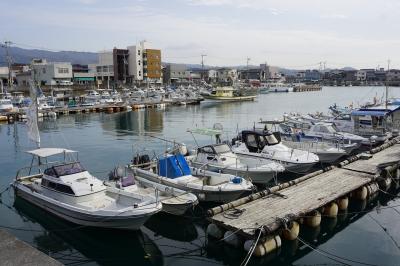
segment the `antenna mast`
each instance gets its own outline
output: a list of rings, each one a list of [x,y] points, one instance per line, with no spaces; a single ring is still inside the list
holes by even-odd
[[[11,57],[9,52],[9,48],[13,43],[10,41],[5,41],[4,44],[1,44],[1,47],[5,48],[6,54],[6,59],[8,66],[8,89],[10,89],[12,84],[11,66],[12,62]]]

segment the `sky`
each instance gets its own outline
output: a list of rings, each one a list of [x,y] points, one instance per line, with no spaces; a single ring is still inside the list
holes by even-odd
[[[17,46],[24,48],[43,48],[51,50],[97,51],[108,50],[114,47],[123,48],[144,39],[151,43],[152,47],[161,49],[163,62],[188,63],[201,63],[201,54],[205,54],[204,61],[206,65],[221,66],[246,65],[248,57],[251,65],[257,65],[261,63],[295,69],[319,68],[321,62],[325,62],[326,68],[338,68],[349,66],[360,68],[386,67],[390,58],[390,68],[400,68],[400,0],[394,0],[248,0],[53,0],[0,0],[0,42],[11,41]]]

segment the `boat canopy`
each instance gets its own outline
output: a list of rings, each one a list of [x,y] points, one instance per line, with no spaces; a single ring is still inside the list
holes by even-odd
[[[177,154],[175,155],[169,156],[159,159],[158,166],[159,171],[159,175],[162,176],[173,179],[179,177],[189,175],[191,174],[190,168],[189,168],[188,164],[182,154]]]
[[[41,148],[35,150],[27,151],[27,153],[43,158],[44,158],[60,154],[64,154],[77,153],[77,151],[70,150],[61,148]]]
[[[356,110],[351,112],[351,116],[368,116],[366,115],[373,116],[382,117],[387,115],[388,113],[387,111],[377,110]]]

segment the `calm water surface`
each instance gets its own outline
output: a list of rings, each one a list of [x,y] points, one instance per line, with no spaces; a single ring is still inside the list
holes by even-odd
[[[256,102],[210,104],[182,107],[170,107],[165,110],[145,110],[111,114],[98,113],[63,116],[54,121],[45,120],[39,123],[43,147],[64,147],[79,151],[79,157],[83,165],[92,173],[103,178],[117,165],[129,163],[134,153],[143,152],[157,154],[166,149],[166,143],[148,135],[152,135],[193,145],[194,141],[187,129],[196,127],[210,127],[215,123],[221,123],[231,138],[238,129],[250,127],[261,118],[266,119],[280,118],[284,112],[326,112],[331,104],[348,105],[371,101],[374,96],[382,97],[384,89],[379,87],[328,87],[318,92],[260,95]],[[114,231],[89,228],[79,229],[74,225],[63,221],[22,200],[14,200],[13,190],[3,193],[0,208],[0,226],[39,249],[67,265],[216,265],[239,265],[246,254],[240,249],[234,249],[215,241],[206,241],[205,236],[206,223],[200,217],[205,205],[181,218],[161,214],[153,216],[139,232]],[[336,219],[324,220],[320,227],[314,230],[302,230],[301,239],[319,249],[314,251],[298,241],[288,243],[277,253],[265,258],[251,260],[249,265],[319,265],[362,265],[355,262],[362,262],[366,265],[399,265],[400,245],[399,217],[400,201],[386,195],[380,195],[365,202],[351,204],[349,210]],[[0,190],[6,188],[13,179],[17,170],[29,164],[31,158],[23,152],[35,147],[26,138],[26,126],[22,123],[0,124]],[[400,97],[400,88],[390,88],[390,97]],[[195,137],[200,144],[210,142],[209,137]],[[391,193],[397,194],[396,188],[392,188]]]

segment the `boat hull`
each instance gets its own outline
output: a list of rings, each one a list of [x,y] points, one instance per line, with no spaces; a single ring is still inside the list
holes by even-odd
[[[266,158],[260,154],[261,155],[256,155],[238,152],[234,152],[240,157],[238,158],[262,158],[272,160],[283,165],[285,167],[285,171],[295,173],[303,174],[309,172],[311,169],[317,162],[313,162],[305,163],[300,162],[296,163],[292,162],[284,161],[272,158]]]
[[[217,96],[207,95],[203,95],[204,99],[205,99],[204,102],[225,102],[244,101],[253,101],[256,97],[256,95],[246,96],[229,97],[223,96]]]
[[[239,176],[248,179],[253,183],[260,184],[267,184],[271,182],[277,176],[277,172],[273,171],[260,171],[256,169],[240,169],[232,167],[221,167],[210,165],[205,166],[207,167],[202,167],[207,170],[219,173],[229,174]],[[204,165],[195,162],[192,162],[193,166],[198,167],[200,167]]]
[[[143,215],[139,216],[120,216],[122,217],[115,216],[107,217],[89,214],[81,212],[76,212],[55,204],[47,200],[46,200],[44,196],[40,197],[38,193],[22,185],[14,184],[16,195],[45,210],[51,213],[56,216],[73,223],[81,226],[85,226],[106,228],[116,229],[135,230],[139,230],[142,225],[148,220],[153,213],[147,213]]]

